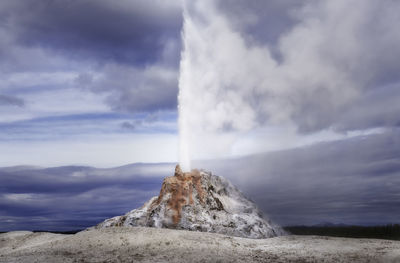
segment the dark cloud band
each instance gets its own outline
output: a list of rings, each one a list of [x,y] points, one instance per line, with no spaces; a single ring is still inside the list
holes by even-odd
[[[400,199],[398,194],[400,190],[400,133],[396,131],[382,134],[354,138],[337,142],[325,143],[297,149],[244,157],[232,160],[225,160],[197,162],[195,166],[209,169],[214,173],[228,178],[257,203],[268,216],[278,223],[284,225],[317,224],[323,222],[351,224],[375,224],[398,223]],[[149,164],[137,164],[113,169],[98,169],[86,167],[60,167],[43,169],[24,167],[4,168],[0,170],[0,231],[30,229],[68,230],[88,227],[106,218],[122,214],[141,205],[150,197],[158,194],[163,177],[172,175],[174,164],[153,165]]]

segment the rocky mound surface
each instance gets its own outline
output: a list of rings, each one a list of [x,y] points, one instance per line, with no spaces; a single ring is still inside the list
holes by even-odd
[[[248,199],[235,187],[225,178],[213,175],[208,172],[196,170],[192,170],[191,172],[183,173],[177,164],[175,171],[175,175],[164,179],[159,196],[153,197],[140,208],[133,210],[122,216],[119,216],[108,219],[94,227],[97,229],[110,227],[131,226],[144,226],[162,228],[183,229],[188,230],[219,233],[234,236],[252,238],[265,238],[272,237],[284,234],[282,229],[263,217],[261,212],[252,201]]]

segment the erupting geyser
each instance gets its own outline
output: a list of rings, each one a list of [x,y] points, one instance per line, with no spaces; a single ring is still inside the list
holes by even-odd
[[[188,230],[219,233],[234,236],[253,238],[265,238],[272,237],[284,234],[282,229],[263,217],[262,213],[253,202],[248,199],[235,187],[225,178],[213,175],[209,172],[194,170],[190,172],[183,172],[177,164],[174,176],[165,178],[159,195],[152,198],[140,208],[133,210],[122,216],[119,216],[106,220],[95,227],[96,228],[119,227],[124,226],[128,227],[143,226],[162,228],[183,229]]]
[[[184,172],[191,171],[191,161],[195,159],[207,159],[222,158],[232,156],[234,144],[238,142],[243,134],[254,128],[257,117],[253,108],[256,95],[251,95],[255,81],[250,84],[243,80],[252,74],[243,72],[243,65],[237,65],[237,60],[241,61],[249,56],[245,52],[237,52],[230,48],[239,46],[239,48],[246,47],[235,32],[231,33],[228,21],[217,12],[214,1],[206,0],[200,1],[184,1],[184,20],[182,37],[183,47],[180,64],[179,91],[178,99],[179,127],[179,152],[180,164]],[[258,63],[255,68],[251,67],[250,71],[258,70]],[[258,53],[248,57],[260,57]],[[244,58],[238,60],[238,55]],[[229,43],[229,47],[225,44]]]
[[[187,108],[188,106],[186,97],[188,97],[187,82],[188,75],[186,71],[188,71],[188,53],[184,47],[181,55],[180,70],[179,86],[178,103],[178,114],[179,118],[178,122],[179,128],[179,157],[181,169],[186,172],[191,170],[191,160],[189,148],[189,126],[188,122],[189,118]],[[184,43],[185,47],[188,43]],[[185,37],[183,37],[184,42],[185,42]]]

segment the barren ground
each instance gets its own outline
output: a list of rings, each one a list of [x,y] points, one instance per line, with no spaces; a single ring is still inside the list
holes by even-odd
[[[309,236],[286,236],[260,240],[231,237],[217,234],[165,229],[147,228],[137,227],[139,228],[112,228],[80,232],[74,235],[66,235],[45,233],[19,232],[11,232],[0,235],[0,262],[140,262],[400,262],[400,242],[384,240],[340,238]]]

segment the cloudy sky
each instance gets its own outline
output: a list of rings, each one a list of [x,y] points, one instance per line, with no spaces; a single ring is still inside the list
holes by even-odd
[[[0,221],[10,229],[23,227],[27,215],[33,220],[29,225],[40,228],[53,222],[53,228],[80,228],[107,217],[128,211],[158,192],[162,179],[179,159],[179,150],[183,159],[212,159],[191,164],[209,169],[229,178],[247,193],[276,221],[283,224],[311,224],[323,221],[364,224],[395,222],[399,217],[394,208],[400,206],[400,152],[400,30],[400,2],[393,0],[378,1],[370,0],[269,0],[206,0],[202,1],[160,0],[5,0],[0,5],[0,167],[23,165],[50,167],[74,165],[108,168],[134,163],[160,163],[140,168],[128,166],[121,175],[118,169],[104,170],[85,167],[43,168],[33,167],[5,168],[0,171]],[[65,200],[65,210],[58,209],[56,200]],[[97,193],[109,193],[102,199],[96,198]]]
[[[3,81],[0,85],[0,166],[26,164],[36,165],[87,164],[106,167],[141,161],[152,162],[177,160],[177,142],[176,111],[178,86],[177,81],[181,46],[180,33],[182,22],[180,1],[164,1],[124,0],[117,3],[110,1],[46,1],[3,1],[0,5],[0,73]]]

